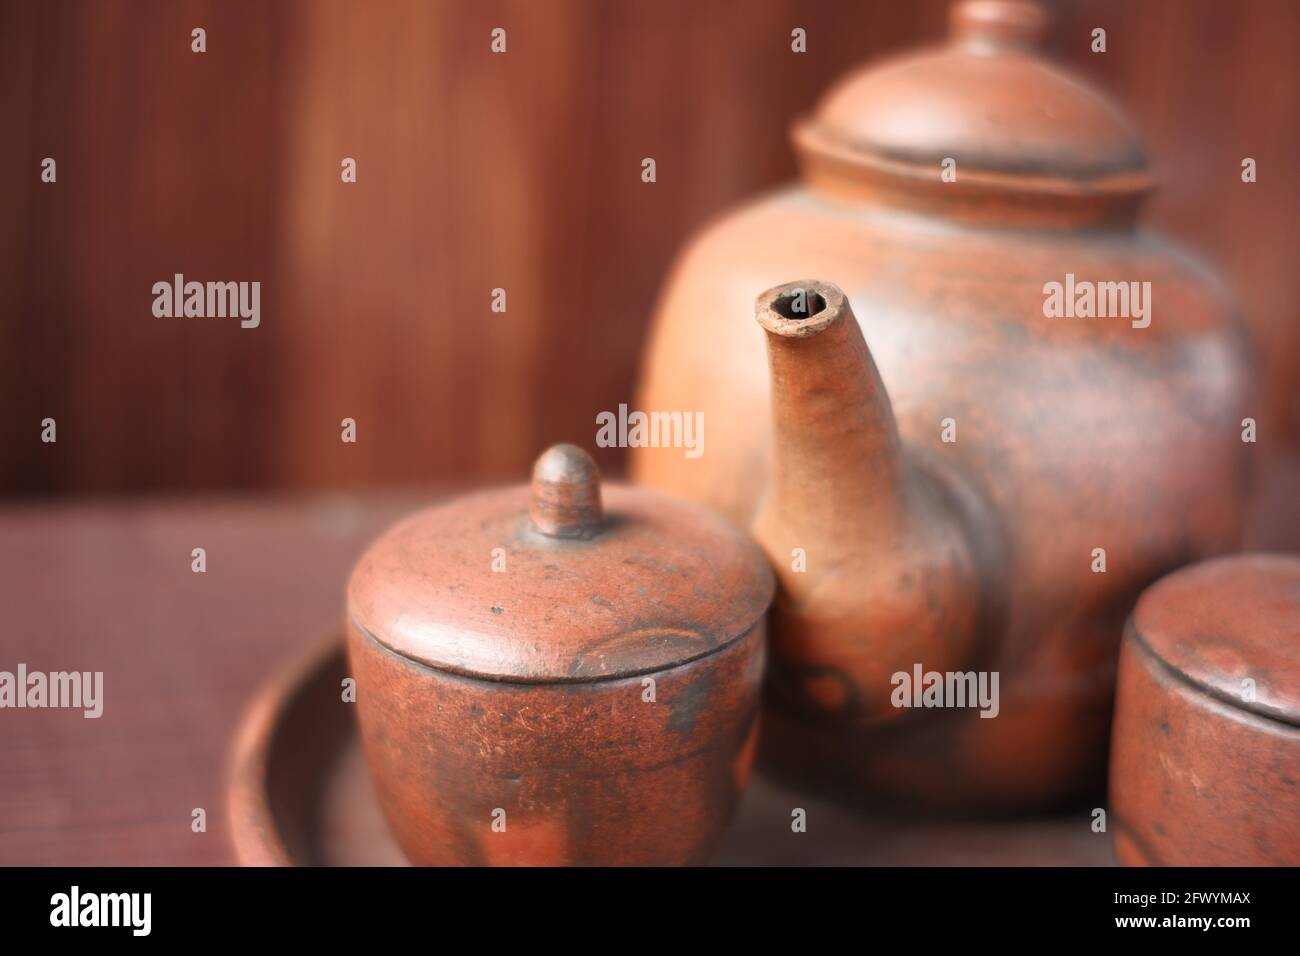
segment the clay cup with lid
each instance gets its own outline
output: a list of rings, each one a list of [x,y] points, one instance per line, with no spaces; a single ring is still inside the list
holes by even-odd
[[[556,445],[537,459],[532,484],[474,494],[422,511],[385,532],[362,556],[349,583],[347,620],[349,655],[366,755],[385,815],[404,852],[417,864],[659,865],[704,862],[725,829],[749,773],[765,658],[765,614],[774,590],[773,574],[752,540],[707,510],[656,492],[601,482],[592,458],[574,445]]]
[[[1300,556],[1252,553],[1200,562],[1165,577],[1145,591],[1128,622],[1121,656],[1110,767],[1110,805],[1117,858],[1125,865],[1194,866],[1300,866]]]

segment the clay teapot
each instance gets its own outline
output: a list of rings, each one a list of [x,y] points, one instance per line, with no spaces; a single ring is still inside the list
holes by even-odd
[[[1032,4],[979,0],[955,5],[949,43],[850,75],[792,133],[804,180],[724,217],[690,242],[661,297],[644,368],[639,409],[703,412],[711,437],[706,455],[690,460],[674,449],[640,448],[631,453],[636,480],[701,501],[755,530],[778,571],[770,700],[760,754],[773,770],[850,798],[946,812],[1017,812],[1102,793],[1118,645],[1126,615],[1143,586],[1186,562],[1236,548],[1242,530],[1251,446],[1243,442],[1243,419],[1251,414],[1253,365],[1233,300],[1203,264],[1136,223],[1151,182],[1138,135],[1110,102],[1033,51],[1043,17]],[[931,707],[915,686],[957,674],[997,681],[997,707]]]
[[[416,864],[660,865],[704,862],[721,837],[747,779],[753,755],[766,646],[765,616],[775,585],[765,556],[749,537],[700,506],[647,490],[601,484],[593,459],[574,445],[557,445],[539,457],[530,486],[488,491],[432,507],[387,530],[362,556],[349,583],[347,633],[362,740],[382,808],[396,839]]]

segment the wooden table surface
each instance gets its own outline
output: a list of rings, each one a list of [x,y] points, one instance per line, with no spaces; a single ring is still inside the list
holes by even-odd
[[[0,566],[6,631],[0,638],[0,669],[103,671],[104,715],[92,720],[73,710],[0,710],[0,864],[233,864],[223,793],[231,741],[244,707],[271,671],[303,648],[341,629],[345,577],[367,539],[418,501],[414,499],[242,501],[13,507],[0,511]],[[191,571],[191,550],[206,548],[206,573]],[[206,833],[191,832],[192,810],[206,809]]]
[[[244,707],[273,669],[340,626],[346,573],[367,540],[395,518],[433,495],[299,500],[254,499],[88,504],[10,504],[0,509],[0,583],[4,629],[0,636],[0,670],[103,671],[103,717],[87,720],[79,710],[0,710],[0,865],[229,864],[235,862],[225,820],[224,786],[232,736]],[[1296,550],[1300,545],[1300,468],[1292,462],[1282,479],[1269,479],[1251,546]],[[191,571],[191,550],[206,548],[207,572]],[[191,831],[192,811],[206,810],[206,832]]]

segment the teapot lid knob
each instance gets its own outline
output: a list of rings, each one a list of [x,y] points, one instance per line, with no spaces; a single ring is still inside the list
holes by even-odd
[[[989,49],[1022,48],[1036,48],[1044,31],[1046,19],[1041,7],[1031,0],[961,0],[950,9],[950,29],[955,43],[972,47]]]
[[[529,513],[534,528],[543,534],[559,538],[586,538],[596,535],[604,525],[600,488],[600,475],[595,462],[586,451],[572,444],[562,443],[548,448],[537,460],[533,470]]]

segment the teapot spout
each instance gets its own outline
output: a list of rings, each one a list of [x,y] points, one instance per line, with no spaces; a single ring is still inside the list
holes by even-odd
[[[981,588],[966,495],[954,488],[953,477],[921,464],[900,436],[886,389],[847,298],[834,284],[809,280],[780,285],[758,296],[755,316],[767,334],[773,422],[772,478],[753,530],[775,566],[780,586],[772,615],[773,682],[776,693],[802,708],[843,720],[884,721],[904,715],[891,702],[896,674],[964,669],[977,657],[981,623]]]
[[[803,533],[822,540],[871,528],[876,535],[895,527],[901,515],[904,495],[901,444],[889,397],[848,300],[835,285],[806,279],[776,287],[762,294],[756,302],[756,318],[767,334],[774,431],[773,492],[788,509],[797,509]]]

